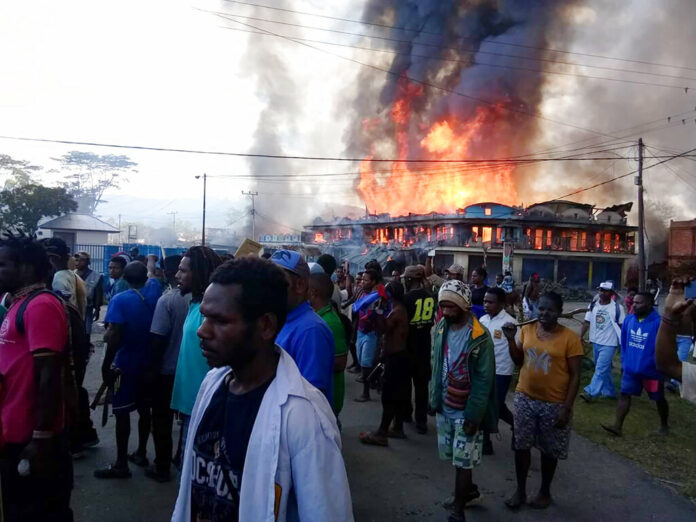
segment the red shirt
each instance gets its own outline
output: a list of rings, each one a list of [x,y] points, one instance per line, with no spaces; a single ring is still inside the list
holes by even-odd
[[[16,317],[21,304],[26,298],[20,299],[13,303],[0,326],[0,373],[3,377],[2,390],[0,394],[0,432],[4,441],[10,443],[26,443],[31,439],[35,424],[35,390],[33,352],[42,349],[62,352],[66,349],[68,338],[68,324],[65,310],[57,297],[46,294],[41,294],[30,301],[24,313],[24,334],[20,334],[16,329]],[[62,411],[59,416],[60,424],[56,428],[61,428],[63,421]]]

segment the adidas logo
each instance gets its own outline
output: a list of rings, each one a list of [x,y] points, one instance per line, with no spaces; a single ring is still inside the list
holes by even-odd
[[[630,329],[630,335],[629,346],[639,349],[644,349],[649,333],[649,332],[643,333],[640,327],[636,330]]]

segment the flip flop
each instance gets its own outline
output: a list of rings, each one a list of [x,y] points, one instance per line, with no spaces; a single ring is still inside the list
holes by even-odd
[[[371,432],[363,432],[359,434],[359,440],[364,444],[384,447],[388,447],[388,440],[382,440],[378,438]]]
[[[104,468],[94,471],[94,477],[100,479],[123,479],[130,478],[132,475],[130,471],[127,467],[123,468],[117,467],[113,465],[109,465]]]
[[[607,426],[603,424],[600,424],[603,429],[612,435],[617,437],[621,437],[622,433],[618,431],[614,428],[610,426]]]

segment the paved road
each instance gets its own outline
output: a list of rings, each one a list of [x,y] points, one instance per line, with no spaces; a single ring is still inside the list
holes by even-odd
[[[482,466],[475,471],[475,479],[484,495],[483,501],[466,512],[470,521],[511,520],[618,521],[696,521],[696,506],[650,477],[630,462],[577,435],[572,438],[570,459],[560,464],[554,486],[555,505],[543,512],[525,509],[515,514],[508,513],[502,502],[514,487],[513,455],[509,448],[509,428],[502,426],[501,441],[495,441],[496,455],[485,458]],[[376,427],[382,410],[377,400],[362,405],[351,400],[358,394],[358,386],[351,375],[348,380],[346,406],[342,415],[344,452],[353,498],[355,517],[358,522],[385,521],[446,521],[446,513],[440,504],[451,492],[455,473],[450,465],[437,459],[436,442],[431,423],[429,435],[417,435],[412,426],[407,426],[408,441],[392,441],[389,448],[365,447],[357,441],[358,432]],[[75,463],[76,481],[73,502],[77,522],[147,522],[168,520],[176,497],[176,483],[158,484],[144,477],[141,469],[133,468],[133,479],[120,481],[98,481],[91,476],[98,465],[110,462],[115,455],[114,421],[112,416],[106,427],[100,430],[101,444]],[[92,397],[99,383],[98,368],[102,353],[98,350],[89,369],[86,383]],[[533,464],[529,483],[530,491],[539,485],[538,459]],[[133,433],[131,447],[136,445]]]

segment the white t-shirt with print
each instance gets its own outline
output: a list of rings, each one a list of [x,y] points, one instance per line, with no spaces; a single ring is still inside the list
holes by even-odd
[[[493,341],[495,354],[496,370],[496,375],[512,375],[515,366],[509,354],[509,348],[507,339],[503,333],[502,328],[507,322],[516,323],[515,319],[503,309],[499,314],[492,318],[487,314],[480,319],[481,324],[486,327],[489,331]]]
[[[686,400],[692,403],[696,404],[696,365],[685,361],[682,365],[682,371],[681,394],[682,399]]]
[[[590,323],[590,342],[601,345],[610,346],[618,346],[620,343],[620,327],[625,318],[625,313],[623,307],[618,303],[611,301],[605,305],[595,302],[591,310],[586,311],[585,320]],[[619,319],[617,324],[616,317],[617,306],[619,310]]]

